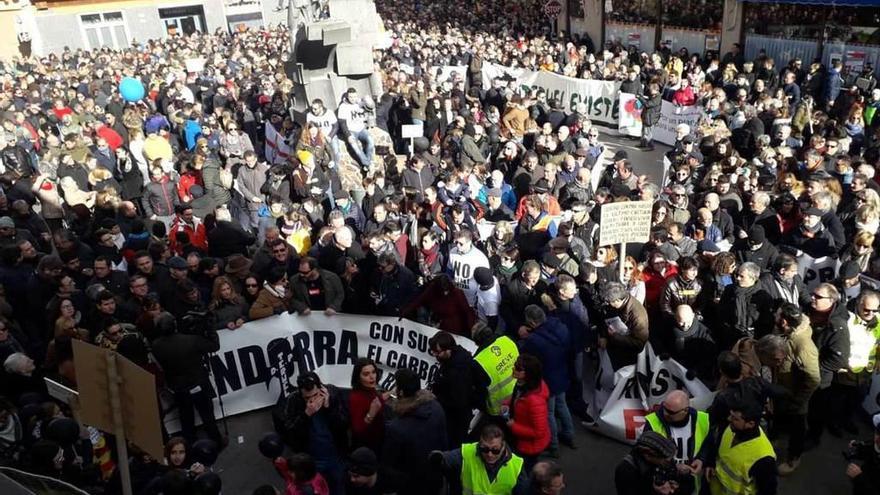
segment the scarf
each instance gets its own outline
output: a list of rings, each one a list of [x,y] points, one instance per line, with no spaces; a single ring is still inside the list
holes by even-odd
[[[431,266],[435,263],[439,255],[439,245],[435,244],[432,248],[428,249],[421,248],[420,252],[423,258],[422,263],[423,264],[422,271],[425,272],[429,270]]]

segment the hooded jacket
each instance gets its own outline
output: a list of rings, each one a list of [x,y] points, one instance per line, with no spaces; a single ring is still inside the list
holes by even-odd
[[[569,362],[571,358],[572,345],[568,329],[558,318],[550,316],[544,322],[518,343],[521,352],[531,354],[539,358],[544,365],[543,371],[545,380],[552,396],[565,392],[568,387],[570,378],[569,373]]]
[[[819,325],[814,324],[812,338],[818,350],[820,371],[821,378],[819,388],[824,389],[829,387],[835,374],[840,370],[847,368],[850,352],[850,340],[847,326],[848,314],[845,305],[838,303],[832,309],[825,324]]]
[[[387,425],[382,458],[383,464],[394,476],[402,481],[397,492],[400,495],[419,495],[430,493],[441,485],[442,480],[440,474],[429,465],[429,454],[435,450],[446,450],[448,446],[446,427],[446,417],[443,409],[432,393],[426,390],[420,390],[414,396],[401,398],[394,404],[393,409],[396,417]]]

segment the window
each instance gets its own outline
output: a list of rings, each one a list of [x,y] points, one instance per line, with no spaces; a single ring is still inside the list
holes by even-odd
[[[105,47],[116,49],[122,49],[129,46],[129,39],[122,12],[108,12],[106,13],[86,14],[80,15],[81,27],[84,39],[87,44],[87,48],[94,49]]]

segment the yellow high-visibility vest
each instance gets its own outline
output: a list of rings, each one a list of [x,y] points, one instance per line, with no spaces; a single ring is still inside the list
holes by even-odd
[[[516,383],[512,375],[512,371],[519,354],[516,344],[507,335],[498,338],[490,345],[478,353],[474,358],[490,378],[486,408],[487,413],[497,416],[501,414],[501,406],[503,402],[511,397]]]
[[[734,436],[733,432],[728,425],[722,436],[715,467],[716,474],[710,485],[712,495],[753,495],[758,490],[749,472],[755,462],[765,457],[777,458],[775,452],[765,433],[761,429],[758,437],[732,446]]]
[[[478,443],[470,443],[461,445],[462,463],[461,478],[463,495],[510,495],[517,483],[523,464],[523,458],[511,453],[511,458],[500,468],[494,481],[490,482],[484,465],[477,450]]]

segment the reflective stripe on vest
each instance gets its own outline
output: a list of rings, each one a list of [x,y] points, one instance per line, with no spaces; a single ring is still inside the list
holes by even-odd
[[[512,395],[515,384],[512,374],[513,367],[519,354],[516,344],[508,337],[502,336],[477,354],[474,359],[486,373],[490,380],[486,408],[487,413],[495,416],[500,415],[502,403]]]
[[[463,495],[510,495],[517,483],[523,464],[523,458],[511,453],[511,458],[500,468],[494,481],[490,482],[482,459],[477,451],[478,442],[461,445],[462,463],[461,478]]]
[[[720,443],[716,463],[716,475],[711,486],[713,495],[752,495],[756,493],[756,486],[749,473],[754,463],[765,457],[776,458],[775,452],[769,440],[761,429],[758,437],[732,446],[734,435],[729,426],[724,432]]]

